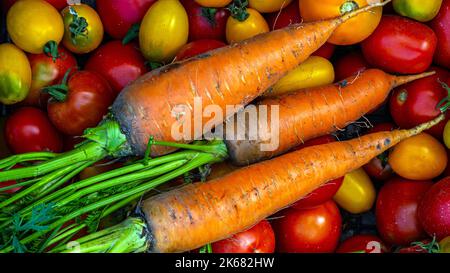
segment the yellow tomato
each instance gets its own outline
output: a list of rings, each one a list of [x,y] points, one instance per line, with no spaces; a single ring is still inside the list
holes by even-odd
[[[204,7],[211,7],[215,8],[224,7],[231,3],[233,1],[231,0],[195,0],[198,4]]]
[[[258,11],[263,13],[267,13],[279,11],[283,8],[290,4],[293,0],[269,0],[271,1],[265,0],[249,0],[249,7],[250,7]]]
[[[344,178],[343,183],[336,194],[335,193],[334,199],[339,205],[341,207],[347,211],[354,214],[362,213],[368,211],[372,208],[375,201],[376,193],[375,189],[372,182],[369,177],[361,168],[347,174]]]
[[[178,0],[161,0],[153,4],[144,17],[141,23],[139,34],[140,46],[142,52],[146,59],[150,61],[161,62],[170,62],[178,52],[181,47],[187,43],[189,29],[187,12]]]
[[[450,150],[450,121],[448,121],[445,127],[443,136],[444,142],[448,149],[449,148]]]
[[[444,147],[440,142],[430,135],[425,133],[420,134],[409,138],[396,145],[389,156],[388,161],[394,171],[399,175],[405,178],[413,180],[427,180],[432,179],[440,175],[445,170],[448,160],[446,151]]]
[[[13,104],[21,101],[27,97],[31,83],[31,71],[30,64],[24,52],[12,44],[0,44],[0,101],[4,104]]]
[[[257,11],[251,8],[246,9],[249,15],[245,20],[241,21],[231,16],[228,19],[226,26],[226,38],[229,43],[239,42],[240,41],[245,40],[262,33],[269,32],[269,27],[263,16]]]
[[[393,4],[394,10],[398,13],[403,16],[408,17],[421,22],[426,22],[431,20],[436,17],[440,9],[442,4],[442,0],[393,0]]]
[[[295,69],[289,73],[278,82],[274,85],[272,89],[263,96],[274,96],[299,90],[300,89],[307,88],[316,87],[328,84],[333,83],[335,77],[334,70],[333,66],[330,61],[322,57],[316,56],[312,56]]]
[[[439,242],[440,249],[440,253],[450,253],[450,236],[449,236],[445,238]]]
[[[379,24],[382,14],[382,7],[378,7],[361,14],[349,20],[340,26],[336,30],[329,40],[329,42],[338,45],[349,45],[358,43],[370,36]],[[300,11],[301,15],[305,22],[314,21],[338,17],[348,12],[368,5],[369,0],[320,0],[301,0],[299,3]]]
[[[71,51],[78,54],[82,54],[90,52],[97,48],[103,40],[104,30],[100,17],[95,10],[88,5],[84,4],[72,5],[65,8],[62,11],[64,22],[65,31],[63,41],[64,46]]]
[[[44,46],[52,41],[56,44],[60,42],[63,36],[64,30],[63,22],[60,13],[51,5],[43,0],[19,0],[10,9],[7,15],[7,30],[14,44],[23,50],[30,53],[36,54],[43,53]]]

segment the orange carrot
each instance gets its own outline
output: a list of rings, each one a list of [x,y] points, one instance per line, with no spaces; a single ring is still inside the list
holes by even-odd
[[[256,105],[279,105],[279,144],[278,148],[272,151],[265,151],[261,149],[261,144],[268,143],[267,138],[260,137],[256,140],[249,139],[249,123],[236,123],[245,134],[247,140],[227,140],[226,142],[232,162],[237,165],[244,165],[260,161],[283,153],[313,138],[334,132],[357,120],[383,103],[389,95],[390,90],[402,84],[434,74],[434,72],[425,73],[417,75],[395,77],[376,69],[370,69],[338,83],[325,86],[301,90],[275,98],[267,98],[260,101]],[[270,111],[268,117],[270,126]]]

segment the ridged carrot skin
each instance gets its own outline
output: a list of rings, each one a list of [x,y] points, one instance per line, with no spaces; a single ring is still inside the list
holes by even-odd
[[[373,7],[383,5],[390,1],[385,2],[366,7],[344,15],[339,18],[309,23],[293,25],[286,28],[259,35],[251,39],[203,54],[199,56],[180,63],[175,63],[161,68],[141,77],[122,91],[112,107],[112,112],[127,137],[128,143],[134,155],[143,155],[146,149],[148,141],[151,136],[156,140],[174,141],[171,130],[173,124],[182,124],[184,119],[182,115],[173,113],[174,106],[185,105],[192,109],[194,102],[194,97],[201,97],[204,108],[209,105],[219,105],[225,114],[227,105],[246,105],[268,89],[291,70],[295,68],[326,42],[336,28],[345,21],[362,12],[367,12]],[[152,150],[152,155],[161,155],[174,150],[171,148],[154,146]],[[192,121],[192,136],[194,136],[194,126]],[[204,118],[204,124],[211,118]],[[192,120],[192,116],[184,118]],[[203,132],[195,132],[201,136]]]
[[[337,131],[371,111],[375,109],[385,101],[393,88],[408,82],[434,74],[434,71],[416,75],[395,77],[377,69],[369,69],[357,75],[335,84],[301,90],[274,98],[268,98],[260,101],[255,105],[279,105],[279,147],[273,151],[264,151],[260,148],[262,143],[269,143],[268,138],[260,137],[256,140],[248,140],[249,123],[238,123],[237,126],[242,126],[241,130],[246,132],[246,140],[226,140],[230,157],[235,165],[246,165],[279,155],[301,144],[310,139]],[[270,121],[270,111],[267,119]]]
[[[433,121],[410,130],[399,130],[369,134],[353,140],[310,147],[240,169],[221,178],[204,183],[200,182],[188,185],[182,188],[149,198],[143,202],[142,208],[147,220],[151,239],[151,252],[180,252],[194,249],[208,243],[223,239],[248,228],[285,207],[293,203],[328,181],[342,176],[351,171],[360,167],[376,156],[405,139],[421,132],[443,120],[444,116],[442,115]]]

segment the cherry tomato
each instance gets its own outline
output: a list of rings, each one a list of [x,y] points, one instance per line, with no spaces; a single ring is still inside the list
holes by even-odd
[[[120,39],[124,38],[132,26],[140,22],[147,11],[156,0],[96,0],[96,8],[106,31],[110,36],[116,39]]]
[[[20,0],[15,3],[10,9],[7,15],[7,27],[8,33],[15,45],[27,52],[35,54],[43,53],[44,48],[49,42],[53,42],[55,45],[59,43],[63,37],[64,31],[63,21],[60,14],[58,12],[52,5],[43,0],[30,1]]]
[[[435,67],[430,68],[437,72],[435,75],[414,81],[396,88],[393,92],[389,102],[390,112],[396,124],[403,128],[408,129],[416,126],[422,123],[427,122],[435,118],[441,114],[441,112],[437,107],[442,100],[448,96],[448,92],[444,89],[439,81],[445,82],[450,85],[450,80],[449,73],[442,69]],[[443,132],[446,121],[443,121],[426,132],[428,132],[438,138],[442,137]]]
[[[271,30],[274,30],[283,28],[288,26],[292,24],[296,24],[301,23],[301,19],[299,9],[298,1],[292,1],[292,2],[280,11],[278,11],[271,13],[265,15],[265,17]]]
[[[431,236],[436,236],[438,240],[444,239],[445,237],[450,236],[450,177],[447,177],[435,184],[427,191],[422,199],[418,208],[418,214],[419,220],[426,232]]]
[[[207,7],[212,7],[216,8],[220,7],[224,7],[231,3],[233,1],[231,0],[195,0],[195,2],[196,2],[202,6]]]
[[[227,20],[230,14],[228,10],[224,8],[219,8],[203,7],[198,4],[193,0],[183,0],[182,3],[186,10],[188,15],[189,21],[189,40],[192,41],[207,39],[210,39],[224,41],[226,40],[225,33]]]
[[[49,3],[54,6],[57,10],[61,10],[67,6],[68,5],[68,1],[66,0],[45,0]]]
[[[326,183],[309,194],[295,203],[292,207],[298,209],[308,208],[317,206],[322,204],[329,200],[331,200],[343,183],[344,177],[327,182]]]
[[[94,50],[99,46],[103,39],[104,31],[101,19],[95,10],[88,5],[84,4],[77,5],[71,5],[62,10],[62,14],[64,22],[65,31],[63,39],[63,43],[66,48],[74,53],[81,54],[88,53]]]
[[[392,73],[412,74],[424,72],[431,64],[436,47],[437,39],[433,31],[427,26],[418,22],[403,17],[395,16],[383,16],[381,22],[373,34],[362,43],[363,54],[370,65]]]
[[[426,22],[432,20],[438,13],[442,4],[442,0],[429,0],[425,1],[421,0],[393,0],[393,6],[396,12],[403,16],[408,17],[421,22]]]
[[[347,239],[341,243],[336,251],[338,253],[384,253],[388,251],[381,239],[376,236],[372,235],[356,235]]]
[[[326,43],[311,55],[316,56],[322,57],[326,59],[330,59],[333,55],[335,51],[336,47],[335,45],[328,43]]]
[[[107,81],[98,74],[90,71],[80,71],[71,76],[67,83],[67,93],[55,91],[47,89],[52,98],[49,100],[47,108],[50,120],[60,131],[68,135],[81,135],[85,129],[95,126],[101,121],[104,115],[108,113],[108,108],[112,103],[114,98],[114,94]]]
[[[175,60],[179,61],[193,57],[214,49],[219,48],[226,46],[226,44],[220,41],[216,40],[198,40],[193,42],[189,43],[182,47],[176,56]]]
[[[233,43],[238,42],[245,40],[262,33],[269,32],[269,27],[263,16],[257,11],[248,7],[245,11],[249,14],[247,18],[241,21],[242,20],[233,17],[233,15],[228,18],[226,26],[226,38],[229,44]]]
[[[16,154],[32,152],[45,151],[60,152],[62,148],[62,140],[61,136],[49,120],[46,114],[42,111],[36,108],[30,107],[23,107],[14,112],[6,121],[5,134],[6,141],[12,152]]]
[[[407,245],[412,242],[426,238],[426,235],[421,225],[417,216],[417,209],[420,201],[425,193],[429,190],[432,185],[432,181],[413,181],[400,178],[394,178],[383,185],[378,196],[375,210],[376,214],[377,228],[382,238],[386,243],[398,245]]]
[[[293,0],[273,0],[269,1],[265,0],[249,0],[249,7],[254,9],[262,13],[267,13],[279,11],[288,6],[292,1]]]
[[[422,132],[421,134],[411,137],[403,141],[394,147],[389,156],[388,161],[395,173],[405,178],[415,180],[426,180],[435,178],[441,174],[442,174],[446,167],[448,159],[446,150],[441,143],[430,135]]]
[[[443,136],[444,142],[446,146],[446,147],[450,149],[450,121],[448,121],[445,126]]]
[[[439,242],[440,250],[441,253],[450,253],[450,236],[449,236],[445,238]]]
[[[61,45],[58,49],[59,57],[55,59],[43,53],[39,54],[28,54],[28,59],[30,63],[32,72],[32,79],[30,91],[23,103],[24,105],[28,105],[42,107],[46,107],[48,96],[40,91],[41,89],[50,85],[59,83],[70,68],[70,73],[75,73],[77,69],[77,62],[73,54],[64,48]]]
[[[107,80],[115,93],[119,93],[124,87],[139,77],[147,72],[144,58],[138,49],[136,45],[132,44],[123,45],[120,41],[112,41],[103,45],[99,48],[91,55],[86,64],[85,69],[99,73],[103,78]]]
[[[437,16],[430,22],[430,26],[433,30],[436,35],[438,40],[436,52],[434,56],[434,62],[439,65],[446,67],[448,69],[450,69],[450,0],[444,0],[442,4],[441,8]]]
[[[323,204],[312,208],[298,209],[290,208],[285,210],[280,213],[281,217],[273,221],[273,226],[275,231],[276,241],[276,249],[280,252],[291,252],[298,253],[313,252],[322,253],[326,252],[331,253],[336,249],[341,233],[341,226],[342,220],[339,210],[334,202],[331,200]]]
[[[372,182],[369,177],[362,168],[360,168],[349,173],[344,176],[343,182],[341,186],[335,195],[334,199],[338,205],[347,211],[354,214],[362,213],[368,211],[372,208],[375,201],[376,192]]]
[[[358,43],[369,37],[379,24],[382,14],[382,7],[377,7],[368,12],[363,13],[353,18],[339,26],[329,40],[330,43],[338,45],[349,45]],[[320,1],[314,0],[300,0],[300,13],[303,19],[307,22],[333,18],[340,16],[350,11],[355,10],[361,7],[367,6],[369,1],[365,0],[348,1],[346,0],[324,0]]]
[[[230,238],[213,243],[212,246],[213,253],[273,253],[275,248],[275,237],[274,232],[270,224],[267,220],[264,220],[259,223],[251,228],[243,232],[234,235]]]
[[[354,51],[338,58],[335,63],[336,79],[337,81],[341,81],[349,77],[356,75],[361,72],[369,68],[369,65],[360,51]]]

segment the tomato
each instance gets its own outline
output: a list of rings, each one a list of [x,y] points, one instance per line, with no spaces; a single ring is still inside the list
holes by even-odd
[[[446,151],[443,145],[437,140],[430,135],[422,132],[421,134],[411,137],[403,141],[394,147],[389,156],[388,161],[395,173],[405,178],[415,180],[426,180],[435,178],[441,174],[445,170],[448,160]]]
[[[273,226],[275,231],[276,245],[277,252],[289,252],[300,253],[311,252],[322,253],[326,252],[331,253],[336,249],[341,233],[341,229],[342,219],[338,208],[334,202],[331,200],[323,204],[312,208],[298,209],[290,208],[285,210],[280,213],[281,217],[273,221]]]
[[[432,185],[432,181],[413,181],[400,178],[394,178],[383,185],[379,193],[376,204],[376,214],[377,228],[382,238],[386,243],[398,245],[405,245],[418,240],[426,238],[426,235],[421,225],[417,216],[417,209],[420,201],[425,193],[429,190]]]
[[[292,24],[297,24],[302,22],[300,15],[298,1],[292,1],[292,2],[280,11],[278,11],[271,13],[265,15],[265,17],[271,30],[274,30],[283,28],[288,26]]]
[[[74,73],[77,69],[77,62],[74,56],[67,50],[61,46],[58,49],[59,58],[54,59],[44,53],[38,54],[29,54],[28,59],[30,63],[32,72],[32,79],[30,91],[23,103],[25,105],[45,107],[49,96],[41,92],[41,89],[47,86],[61,82],[61,81],[65,74],[70,68],[70,73]]]
[[[419,220],[426,232],[431,236],[436,236],[438,240],[444,239],[445,237],[450,236],[450,177],[447,177],[432,186],[425,194],[422,199],[418,208],[418,214]]]
[[[36,108],[30,107],[23,107],[14,112],[6,121],[5,132],[5,138],[8,145],[12,152],[16,154],[32,152],[45,151],[60,152],[62,148],[62,139],[60,135],[53,125],[52,125],[47,116],[44,112]]]
[[[88,53],[94,50],[99,46],[103,39],[104,31],[101,19],[95,10],[88,5],[84,4],[69,6],[62,10],[62,14],[64,22],[65,30],[63,41],[64,46],[69,50],[75,53],[80,54]]]
[[[341,81],[349,77],[356,75],[361,72],[369,68],[369,65],[360,51],[354,51],[338,58],[335,62],[336,80]]]
[[[376,236],[372,235],[356,235],[347,239],[341,243],[336,251],[338,253],[384,253],[388,251],[381,239]]]
[[[220,41],[216,40],[198,40],[187,44],[181,48],[177,55],[175,59],[178,61],[190,58],[206,52],[214,49],[219,48],[226,46],[226,44]]]
[[[317,206],[322,204],[329,200],[331,200],[343,183],[344,178],[343,177],[328,182],[326,183],[295,203],[294,203],[292,207],[298,209],[308,208]]]
[[[163,1],[158,1],[150,7],[143,19],[140,27],[139,36],[141,50],[145,58],[150,61],[159,62],[170,62],[181,48],[181,47],[187,43],[189,28],[188,17],[184,8],[178,0],[167,0]]]
[[[142,19],[147,11],[156,0],[96,0],[96,8],[106,31],[109,35],[115,39],[123,39],[132,26],[139,23]]]
[[[257,11],[248,7],[245,11],[248,13],[248,17],[242,21],[241,18],[230,16],[227,21],[226,28],[226,39],[229,44],[242,41],[250,38],[262,33],[269,32],[269,27],[263,16]]]
[[[45,0],[49,3],[54,6],[57,10],[61,10],[67,6],[69,1],[65,0]]]
[[[275,237],[274,232],[270,224],[267,220],[264,220],[259,223],[251,228],[243,232],[238,233],[227,239],[212,243],[212,252],[215,253],[273,253],[275,248]]]
[[[362,213],[368,211],[372,208],[375,201],[376,192],[372,182],[369,177],[362,168],[360,168],[345,175],[342,185],[337,192],[334,197],[334,199],[338,205],[347,211],[354,214]]]
[[[7,118],[5,117],[1,117],[0,115],[0,158],[5,158],[11,155],[11,152],[6,142],[6,137],[4,133],[5,131],[5,127]]]
[[[441,8],[437,16],[430,22],[430,26],[433,30],[437,37],[438,41],[436,51],[434,57],[434,62],[439,65],[443,66],[450,69],[450,0],[444,0],[442,4]]]
[[[31,76],[32,78],[30,64],[25,54],[20,49],[13,45],[4,43],[6,44],[0,44],[0,102],[4,104],[13,104],[24,100],[29,92],[31,84]]]
[[[330,135],[323,135],[325,136],[318,137],[307,141],[296,148],[293,150],[300,150],[300,149],[308,147],[313,146],[335,142],[336,140],[336,138],[334,136]]]
[[[403,16],[408,17],[421,22],[426,22],[432,20],[438,13],[442,4],[442,0],[429,0],[425,1],[421,0],[393,0],[393,6],[396,12]]]
[[[214,7],[212,8],[224,7],[231,3],[233,1],[231,0],[194,0],[200,5],[206,7]]]
[[[370,162],[363,166],[363,168],[370,177],[375,179],[378,181],[385,181],[391,178],[394,174],[392,168],[388,163],[388,151],[387,151],[372,159]],[[391,123],[381,123],[376,125],[370,130],[366,133],[373,133],[386,131],[390,131],[394,130],[395,126]]]
[[[383,16],[381,22],[373,34],[362,43],[363,54],[370,65],[377,67],[391,73],[414,74],[424,72],[431,65],[437,42],[436,35],[428,26],[412,20],[397,16]]]
[[[107,81],[98,74],[90,71],[80,71],[71,76],[67,83],[67,93],[60,90],[52,90],[52,87],[45,90],[53,97],[49,100],[47,108],[50,120],[60,131],[68,135],[81,135],[85,129],[95,126],[101,121],[104,115],[108,113],[108,108],[112,103],[114,99],[114,94]]]
[[[446,146],[446,147],[450,149],[450,121],[448,121],[445,126],[443,136],[444,142]]]
[[[114,92],[118,94],[123,88],[136,79],[147,72],[144,58],[138,49],[136,45],[132,44],[123,45],[120,41],[112,41],[103,45],[99,48],[91,55],[86,64],[85,69],[99,73],[102,77],[108,81]]]
[[[441,253],[450,253],[450,236],[449,236],[445,238],[439,242],[440,250]]]
[[[411,245],[407,247],[403,247],[398,250],[397,253],[410,254],[430,253],[434,253],[434,251],[435,251],[433,247],[435,247],[437,243],[433,243],[431,240],[427,239],[418,242],[414,242],[410,244]]]
[[[335,51],[336,47],[335,45],[328,43],[326,43],[311,55],[316,56],[322,57],[326,59],[330,59],[333,55]]]
[[[442,100],[448,96],[448,92],[443,88],[439,81],[443,81],[450,85],[450,80],[449,73],[446,71],[433,66],[431,69],[437,72],[435,75],[420,79],[399,87],[394,90],[389,102],[390,112],[396,124],[405,129],[414,127],[422,123],[427,122],[435,118],[441,114],[441,112],[437,107]],[[428,132],[438,138],[442,137],[443,132],[446,121],[443,121],[426,132]]]
[[[203,7],[199,5],[193,0],[183,0],[182,3],[186,10],[188,15],[189,21],[189,40],[192,41],[207,39],[210,39],[224,41],[226,40],[225,34],[226,28],[226,23],[228,18],[230,14],[226,8],[219,8]]]
[[[355,17],[344,23],[335,30],[333,35],[330,37],[329,42],[338,45],[349,45],[358,43],[369,37],[379,24],[382,14],[382,7],[377,7],[368,12],[363,13]],[[315,21],[322,19],[334,18],[350,11],[355,10],[361,7],[367,6],[369,1],[365,0],[357,0],[353,1],[341,0],[324,0],[320,1],[314,0],[300,0],[300,12],[302,17],[306,22]]]
[[[249,7],[254,9],[262,13],[267,13],[279,11],[288,6],[292,1],[293,0],[273,0],[269,1],[265,0],[249,0]]]
[[[44,0],[37,0],[33,1],[19,0],[10,9],[7,15],[7,29],[8,33],[15,45],[27,52],[35,54],[44,53],[44,47],[50,47],[50,43],[55,46],[62,40],[64,32],[64,26],[61,16],[55,8]]]

